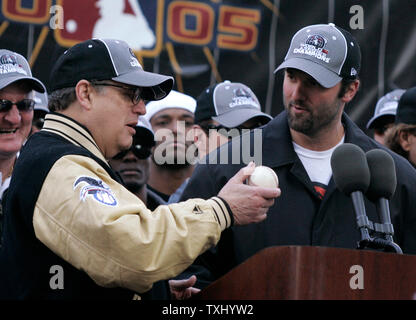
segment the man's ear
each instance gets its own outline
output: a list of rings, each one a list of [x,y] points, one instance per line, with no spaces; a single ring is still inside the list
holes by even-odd
[[[355,80],[349,84],[345,92],[343,97],[341,99],[346,103],[350,102],[354,97],[358,91],[360,85],[360,81],[359,80]]]
[[[206,135],[204,131],[199,125],[195,124],[194,124],[192,128],[193,135],[193,139],[194,143],[201,142],[203,142],[206,137]]]
[[[400,130],[398,136],[398,141],[404,151],[409,152],[410,150],[410,143],[409,139],[410,135],[407,131],[403,130]]]
[[[91,102],[93,88],[90,83],[86,80],[80,80],[77,84],[75,88],[75,91],[77,99],[80,105],[84,108],[88,110],[91,109],[92,105],[92,100]]]

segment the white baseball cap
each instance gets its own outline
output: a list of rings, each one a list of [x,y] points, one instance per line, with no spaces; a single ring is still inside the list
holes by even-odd
[[[143,117],[147,120],[150,121],[153,116],[157,113],[161,111],[166,109],[175,108],[184,109],[192,113],[196,112],[195,111],[196,105],[196,100],[192,97],[186,94],[173,90],[171,90],[169,94],[164,98],[157,101],[153,101],[149,102],[146,106],[146,113]]]

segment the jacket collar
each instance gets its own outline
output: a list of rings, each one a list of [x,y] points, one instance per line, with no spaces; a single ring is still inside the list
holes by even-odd
[[[293,163],[297,160],[297,156],[294,150],[288,124],[286,111],[283,111],[272,120],[265,126],[263,128],[263,165],[271,167],[277,167],[292,163]],[[341,120],[345,128],[345,142],[352,143],[359,145],[363,150],[365,152],[376,147],[376,143],[371,141],[365,133],[350,119],[348,115],[344,112]]]
[[[50,132],[58,135],[64,138],[73,144],[77,145],[86,149],[100,159],[107,163],[107,162],[91,134],[87,128],[73,119],[62,114],[51,112],[46,115],[44,125],[42,131]]]

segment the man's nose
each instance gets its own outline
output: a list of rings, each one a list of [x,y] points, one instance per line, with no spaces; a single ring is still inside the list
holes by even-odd
[[[5,116],[5,119],[9,122],[15,124],[16,124],[20,123],[21,119],[21,115],[20,112],[15,104],[14,104],[10,110],[9,110]]]

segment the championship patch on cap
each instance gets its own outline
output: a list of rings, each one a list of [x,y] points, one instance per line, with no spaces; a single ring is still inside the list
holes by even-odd
[[[88,196],[92,197],[96,201],[105,205],[112,206],[116,206],[118,202],[117,201],[115,196],[110,188],[101,180],[86,176],[82,176],[77,178],[74,184],[73,189],[75,190],[78,185],[82,185],[80,192],[80,200],[85,201]]]
[[[307,26],[296,32],[292,38],[288,51],[283,62],[276,68],[275,73],[280,70],[291,68],[297,69],[306,73],[312,77],[321,85],[326,88],[331,88],[340,82],[343,78],[348,79],[357,79],[361,65],[361,53],[359,45],[355,38],[347,31],[331,23],[327,24],[320,24]]]
[[[195,123],[199,123],[202,121],[211,119],[216,121],[227,128],[235,128],[241,125],[248,120],[256,118],[264,125],[273,118],[265,113],[261,112],[261,105],[258,99],[252,90],[244,84],[225,80],[224,82],[218,83],[209,87],[200,94],[197,99],[197,107],[195,111]]]
[[[38,92],[43,93],[47,91],[41,81],[33,77],[30,68],[28,61],[20,54],[9,50],[4,49],[0,49],[0,90],[18,81],[24,81],[29,84],[32,89]]]
[[[330,59],[327,55],[328,54],[328,50],[324,49],[325,44],[326,46],[327,41],[325,38],[319,35],[314,34],[309,36],[308,37],[305,42],[300,44],[300,47],[294,48],[293,51],[294,54],[302,54],[312,56],[326,63],[329,63]]]
[[[259,104],[248,91],[243,88],[238,88],[233,90],[233,95],[232,100],[229,104],[229,107],[232,108],[240,106],[252,106],[260,110],[260,106]]]
[[[10,54],[4,54],[0,56],[0,74],[13,73],[19,73],[27,76],[28,75],[26,71],[24,70],[23,66],[18,63],[18,60],[16,55]]]

